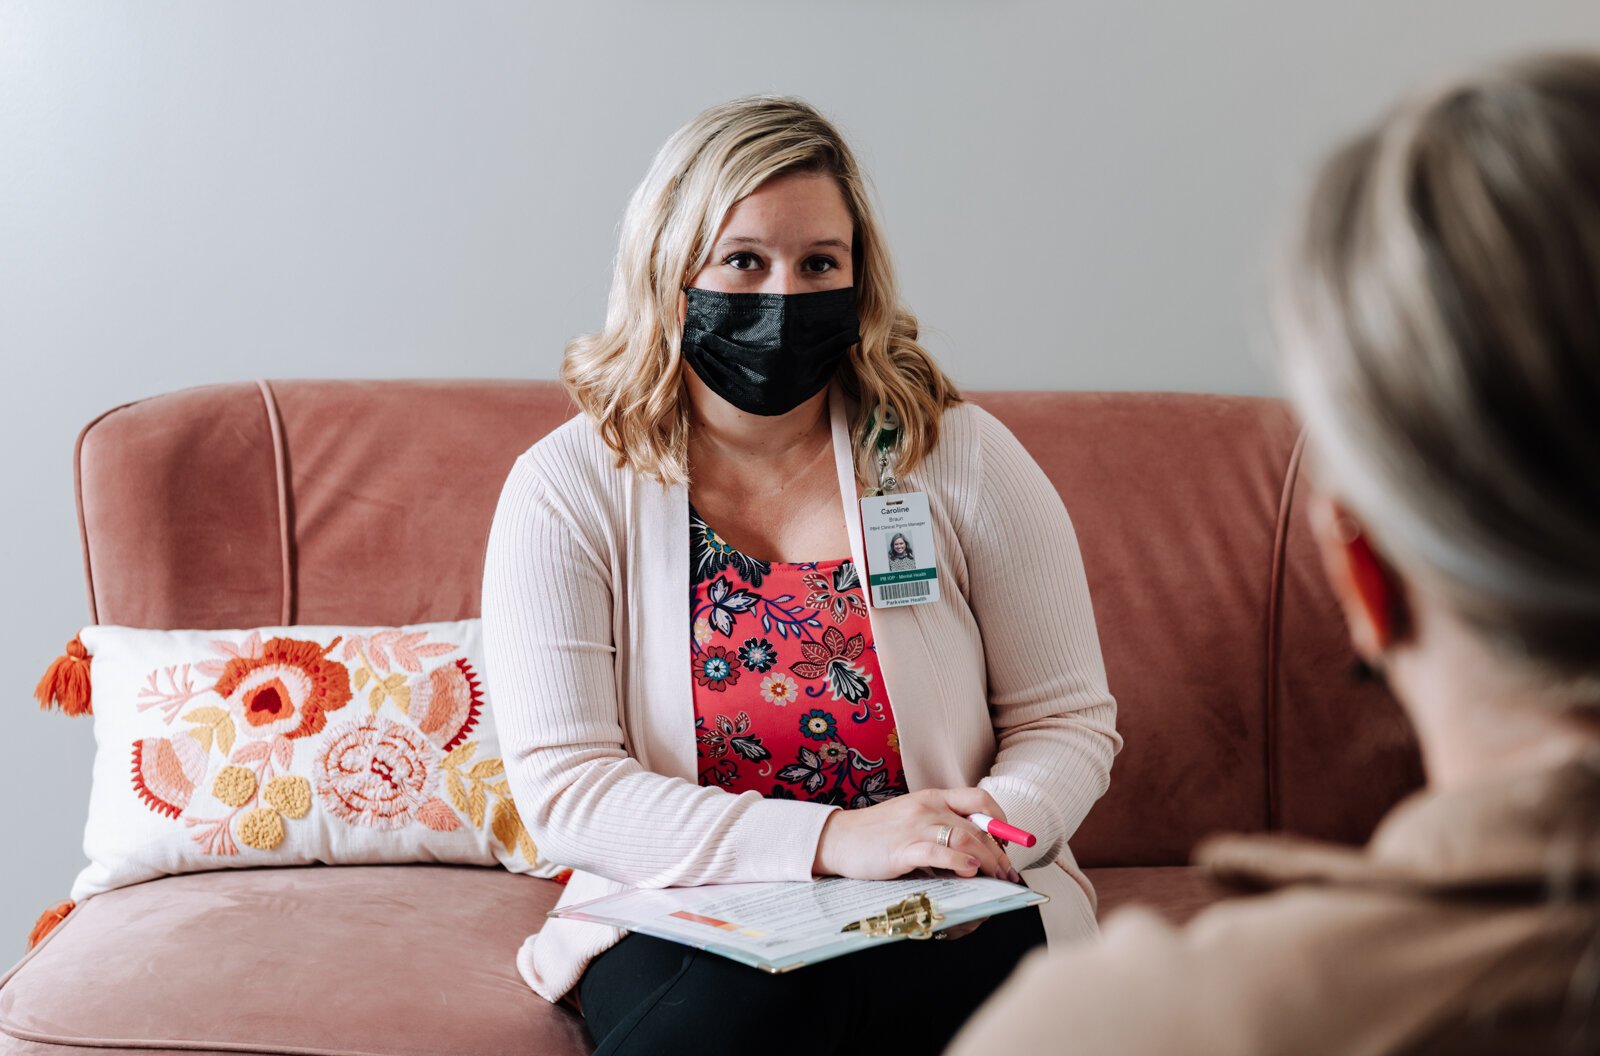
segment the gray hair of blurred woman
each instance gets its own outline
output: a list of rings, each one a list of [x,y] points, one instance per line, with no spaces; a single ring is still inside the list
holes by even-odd
[[[1555,55],[1508,64],[1416,96],[1330,157],[1315,184],[1277,290],[1275,314],[1285,378],[1306,426],[1319,482],[1367,526],[1373,546],[1403,575],[1427,587],[1556,705],[1595,715],[1600,699],[1600,55]]]

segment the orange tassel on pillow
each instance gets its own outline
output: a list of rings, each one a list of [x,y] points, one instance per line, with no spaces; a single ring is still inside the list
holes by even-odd
[[[92,714],[90,679],[91,658],[76,635],[66,646],[66,654],[53,661],[37,685],[34,694],[42,708],[48,709],[53,703],[70,715]]]
[[[30,950],[46,937],[75,907],[75,902],[68,900],[42,914],[36,923],[30,934],[27,947]]]

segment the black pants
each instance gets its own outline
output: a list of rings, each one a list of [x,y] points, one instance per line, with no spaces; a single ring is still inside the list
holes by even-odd
[[[856,1056],[938,1054],[972,1012],[1001,984],[1025,953],[1046,941],[1039,909],[1032,907],[993,917],[965,937],[954,940],[901,941],[774,975],[686,946],[635,933],[592,961],[580,983],[582,1007],[598,1056],[745,1053],[773,1056],[792,1053],[814,1056],[848,1052]]]

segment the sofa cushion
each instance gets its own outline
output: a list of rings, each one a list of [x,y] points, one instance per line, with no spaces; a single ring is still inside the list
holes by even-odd
[[[537,929],[562,888],[550,881],[479,866],[410,865],[278,868],[172,876],[99,895],[81,904],[0,982],[0,1052],[28,1042],[49,1053],[154,1048],[269,1053],[353,1053],[398,1056],[462,1056],[510,1052],[557,1056],[588,1052],[586,1031],[578,1016],[535,995],[517,973],[514,957],[525,935]]]

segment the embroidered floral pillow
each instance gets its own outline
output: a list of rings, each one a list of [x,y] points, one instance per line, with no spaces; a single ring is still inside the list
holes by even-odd
[[[479,620],[391,628],[284,627],[249,631],[157,631],[108,626],[88,627],[79,636],[92,660],[90,678],[97,749],[85,846],[90,862],[73,884],[73,900],[162,875],[228,867],[429,862],[493,865],[539,876],[555,876],[559,868],[541,861],[513,803],[485,696]]]

